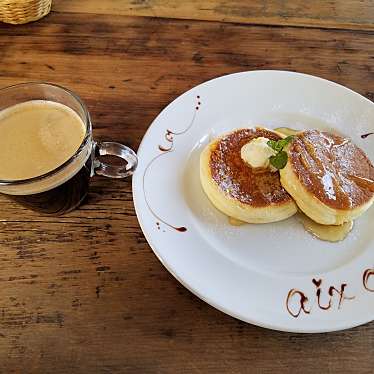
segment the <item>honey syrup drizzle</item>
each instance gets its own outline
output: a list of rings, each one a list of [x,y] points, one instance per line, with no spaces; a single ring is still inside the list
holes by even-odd
[[[228,221],[230,225],[235,226],[241,226],[247,224],[248,224],[248,223],[237,219],[232,217],[228,217]]]
[[[353,221],[347,222],[341,225],[323,225],[316,222],[311,219],[303,213],[299,212],[297,216],[298,221],[301,222],[305,230],[314,236],[323,241],[336,242],[344,240],[352,229],[353,227]]]

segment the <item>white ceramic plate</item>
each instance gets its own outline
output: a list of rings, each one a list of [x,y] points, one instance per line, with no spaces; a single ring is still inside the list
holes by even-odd
[[[363,149],[374,162],[374,135],[363,139],[361,135],[374,130],[374,104],[358,94],[333,82],[303,74],[280,71],[254,71],[229,75],[206,82],[183,94],[164,109],[154,121],[145,135],[138,152],[140,162],[133,179],[134,202],[140,225],[151,247],[164,266],[185,286],[202,299],[223,312],[247,322],[272,329],[295,332],[324,332],[345,329],[371,321],[374,317],[374,207],[357,220],[353,230],[344,242],[330,243],[321,241],[308,234],[294,217],[279,223],[261,225],[229,226],[226,217],[215,209],[204,194],[199,181],[199,155],[203,146],[213,137],[231,129],[261,124],[269,128],[284,126],[297,129],[314,128],[332,131],[352,138],[355,143]]]

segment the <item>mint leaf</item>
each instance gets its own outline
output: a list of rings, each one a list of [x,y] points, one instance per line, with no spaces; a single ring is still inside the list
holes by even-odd
[[[266,144],[274,150],[278,152],[282,149],[280,143],[279,145],[279,141],[269,140]]]
[[[294,136],[290,135],[292,136],[287,136],[287,137],[278,141],[279,145],[281,146],[281,150],[288,144],[293,140]]]
[[[269,160],[270,160],[270,164],[276,168],[277,170],[282,169],[286,166],[288,159],[287,153],[284,151],[279,151],[275,156],[271,156]]]
[[[279,152],[289,143],[293,140],[294,136],[290,135],[292,136],[287,136],[286,138],[278,140],[279,141],[269,140],[267,143],[267,145],[276,151]]]
[[[279,141],[269,140],[266,144],[278,153],[277,154],[269,158],[270,162],[270,164],[276,168],[277,169],[282,169],[286,166],[288,158],[287,153],[282,149],[286,146],[293,140],[294,136],[290,135],[283,139],[277,140]]]

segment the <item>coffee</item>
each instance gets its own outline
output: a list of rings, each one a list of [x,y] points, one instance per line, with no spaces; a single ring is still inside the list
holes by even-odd
[[[0,193],[36,211],[54,215],[60,215],[77,207],[87,195],[90,179],[95,174],[111,178],[125,178],[133,174],[137,166],[137,157],[134,151],[125,145],[113,141],[95,142],[92,137],[92,127],[89,114],[81,99],[74,93],[62,87],[50,83],[35,82],[20,84],[0,89]],[[101,156],[115,156],[122,160],[121,165],[116,162],[100,159]]]
[[[70,108],[62,104],[44,100],[32,100],[6,108],[0,112],[0,180],[22,181],[43,175],[54,170],[63,164],[73,156],[81,145],[86,133],[85,125],[79,116]],[[10,197],[32,209],[52,214],[61,214],[76,207],[87,194],[91,168],[91,158],[87,156],[66,169],[50,178],[46,178],[37,184],[36,190],[30,190],[29,186],[19,187],[15,194],[11,194]]]
[[[77,114],[71,109],[64,105],[50,101],[38,100],[33,100],[10,107],[0,112],[0,180],[22,180],[42,175],[61,165],[75,153],[81,144],[85,134],[85,125]]]
[[[26,195],[9,195],[10,198],[23,205],[33,210],[44,213],[58,216],[70,211],[79,206],[86,196],[88,192],[90,176],[91,174],[91,158],[89,157],[86,162],[77,173],[65,182],[58,186],[46,191],[38,193]]]

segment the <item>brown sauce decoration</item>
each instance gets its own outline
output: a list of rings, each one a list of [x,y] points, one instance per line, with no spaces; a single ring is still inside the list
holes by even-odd
[[[327,293],[329,297],[327,304],[323,304],[321,300],[323,292],[321,286],[324,280],[312,278],[312,282],[316,288],[316,292],[315,295],[317,304],[319,309],[326,311],[332,308],[334,296],[337,295],[339,296],[338,305],[337,309],[340,309],[344,300],[353,300],[356,296],[347,296],[346,291],[347,283],[342,283],[338,289],[334,286],[330,286]],[[306,304],[309,300],[307,296],[301,291],[297,289],[293,288],[288,293],[286,300],[286,308],[288,312],[292,317],[296,318],[300,315],[302,311],[306,314],[310,314],[312,308],[307,308]],[[295,295],[299,296],[298,303],[298,310],[296,311],[292,310],[290,305]],[[370,269],[374,275],[374,269]],[[365,279],[363,284],[365,285]]]
[[[295,318],[298,318],[300,314],[302,311],[306,314],[310,314],[310,309],[307,309],[306,304],[308,301],[308,299],[304,293],[296,289],[291,289],[288,294],[287,296],[286,303],[286,307],[289,314]],[[290,303],[292,299],[295,295],[299,295],[299,301],[300,305],[298,310],[295,314],[295,312],[291,310]]]
[[[322,305],[321,301],[321,297],[322,289],[321,290],[322,279],[313,279],[312,281],[314,285],[315,285],[317,289],[316,291],[317,301],[319,308],[323,310],[327,310],[331,308],[332,304],[333,297],[335,293],[339,295],[338,309],[340,309],[343,301],[346,300],[351,300],[355,298],[353,297],[349,297],[345,295],[345,290],[347,286],[347,284],[346,283],[342,283],[339,290],[333,286],[330,286],[328,290],[328,294],[330,297],[327,305]]]
[[[294,139],[289,149],[289,159],[296,174],[304,187],[324,204],[335,209],[351,209],[361,205],[367,202],[372,198],[373,194],[370,190],[361,187],[349,177],[353,175],[372,180],[374,180],[374,168],[370,161],[364,152],[349,140],[340,136],[316,130],[307,130],[298,134]]]
[[[315,286],[317,287],[317,291],[316,293],[318,305],[320,309],[324,310],[328,310],[331,306],[331,297],[330,299],[327,306],[325,306],[321,305],[321,299],[320,301],[321,294],[321,290],[320,286],[322,282],[322,281],[320,278],[319,280],[313,279],[312,281]]]
[[[178,135],[178,133],[174,133],[174,132],[168,129],[167,128],[165,135],[165,140],[170,143],[168,146],[163,146],[159,145],[158,147],[160,151],[165,152],[170,151],[173,147],[173,139],[174,141],[173,135]]]
[[[194,114],[191,120],[189,125],[183,130],[179,132],[176,132],[169,129],[166,130],[164,137],[167,143],[170,143],[166,146],[159,145],[158,147],[160,151],[165,152],[169,152],[173,150],[174,144],[174,136],[176,136],[184,134],[191,128],[194,122],[196,117],[196,113],[199,109],[201,105],[200,96],[197,96],[197,100],[199,100],[196,105]]]
[[[182,232],[186,232],[187,230],[187,228],[182,226],[183,227],[178,227],[170,226],[173,228],[177,231]]]
[[[370,292],[374,292],[374,289],[369,287],[368,283],[371,276],[374,276],[374,269],[368,269],[363,273],[363,277],[362,279],[364,288],[368,291]]]
[[[342,283],[339,290],[332,286],[329,287],[329,289],[328,294],[332,297],[334,294],[334,292],[338,294],[339,296],[339,300],[338,309],[340,309],[343,301],[346,300],[351,300],[355,299],[355,296],[353,296],[349,297],[345,295],[345,289],[347,286],[347,284],[346,283]]]
[[[166,154],[171,153],[174,149],[174,137],[187,133],[191,128],[195,122],[197,112],[201,105],[200,97],[199,94],[196,98],[197,105],[194,109],[193,115],[188,125],[184,130],[180,131],[174,131],[167,129],[164,136],[165,139],[168,144],[165,146],[159,145],[158,148],[162,153],[154,157],[145,168],[142,180],[143,192],[145,201],[148,208],[152,215],[157,219],[156,224],[157,229],[160,230],[160,222],[167,226],[179,232],[186,232],[187,228],[183,226],[176,226],[172,225],[158,215],[151,206],[148,200],[145,188],[145,182],[147,173],[151,165],[157,160],[161,157],[165,156]]]
[[[369,136],[374,134],[374,132],[369,132],[371,133],[362,134],[361,137],[363,139],[365,139]]]
[[[211,153],[210,166],[212,177],[222,191],[226,193],[233,198],[245,204],[262,207],[272,203],[282,203],[288,202],[291,198],[281,185],[278,172],[273,173],[268,169],[261,172],[255,171],[241,159],[241,147],[256,137],[265,137],[272,140],[278,140],[282,138],[274,132],[264,129],[256,128],[258,129],[243,129],[237,130],[219,139]]]

